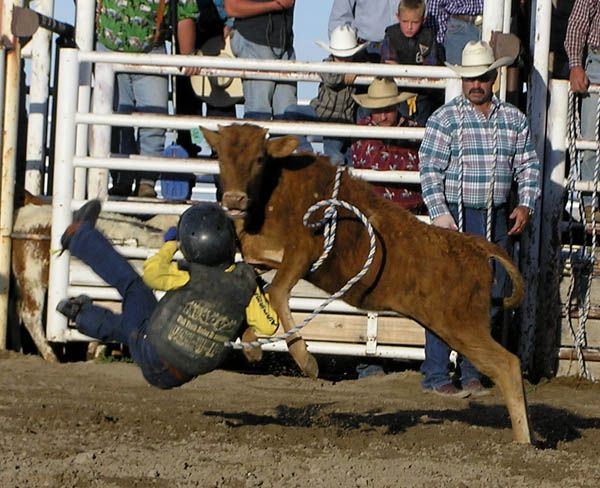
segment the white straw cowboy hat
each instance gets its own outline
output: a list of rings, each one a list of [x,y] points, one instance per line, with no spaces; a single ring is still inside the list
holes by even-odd
[[[485,41],[469,41],[465,46],[462,53],[462,58],[461,65],[456,65],[445,62],[445,64],[463,78],[471,78],[479,76],[503,66],[507,66],[513,63],[515,57],[504,56],[496,60],[494,54],[492,47]]]
[[[335,28],[331,33],[329,45],[322,41],[314,41],[317,45],[326,50],[335,56],[340,57],[350,57],[367,47],[367,43],[358,44],[356,32],[348,23]]]
[[[369,85],[367,94],[357,95],[353,93],[352,97],[361,107],[369,109],[377,109],[390,107],[408,100],[416,95],[415,93],[405,92],[399,92],[396,84],[393,80],[385,78],[377,78]]]
[[[232,105],[241,101],[243,97],[243,93],[242,82],[240,78],[235,78],[219,76],[213,76],[197,75],[190,78],[191,85],[196,95],[208,104],[217,107],[224,107]],[[220,35],[207,40],[195,54],[209,56],[218,56],[231,58],[235,57],[231,50],[229,36],[225,41]]]

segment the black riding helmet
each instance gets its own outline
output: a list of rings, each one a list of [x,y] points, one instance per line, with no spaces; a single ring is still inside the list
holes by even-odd
[[[180,250],[187,262],[201,264],[209,266],[230,265],[234,262],[236,247],[235,230],[232,222],[217,203],[203,202],[194,205],[186,210],[180,217],[177,229],[177,235]]]

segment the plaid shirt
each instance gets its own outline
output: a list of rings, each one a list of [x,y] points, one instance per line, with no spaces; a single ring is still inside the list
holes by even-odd
[[[569,68],[583,65],[583,55],[585,47],[596,49],[600,48],[600,0],[576,0],[570,15],[564,45],[569,61]]]
[[[431,26],[436,34],[436,40],[439,44],[443,44],[446,32],[449,17],[453,15],[480,15],[483,11],[483,0],[427,0],[426,11],[427,25]]]
[[[315,111],[321,121],[344,123],[354,123],[356,110],[356,103],[352,97],[356,90],[355,85],[346,85],[344,81],[344,74],[334,73],[320,73],[322,81],[319,86],[317,97],[310,101],[310,105]],[[323,62],[334,62],[333,56],[329,56]]]
[[[497,122],[497,162],[494,188],[493,205],[497,207],[507,202],[513,178],[518,184],[519,205],[533,209],[540,194],[540,165],[534,149],[525,115],[512,105],[504,103],[493,97],[493,108],[488,118],[474,108],[468,100],[460,96],[441,107],[429,118],[419,152],[421,183],[424,199],[432,219],[444,214],[449,214],[448,203],[457,204],[459,185],[459,127],[460,117],[458,104],[463,103],[464,122],[463,127],[463,201],[466,208],[487,208],[487,193],[491,177],[490,172],[493,162],[494,132],[491,115],[496,112]]]

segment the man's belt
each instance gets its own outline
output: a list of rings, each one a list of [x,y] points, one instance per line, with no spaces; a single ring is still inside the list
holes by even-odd
[[[481,15],[461,15],[455,14],[450,16],[451,18],[462,21],[467,23],[471,23],[477,26],[481,25],[483,22],[483,16]]]

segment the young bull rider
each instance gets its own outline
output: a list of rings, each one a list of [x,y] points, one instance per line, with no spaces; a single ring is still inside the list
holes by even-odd
[[[143,279],[94,226],[101,210],[101,202],[93,199],[78,210],[61,238],[62,247],[88,265],[106,282],[117,289],[123,298],[121,315],[95,305],[87,295],[60,300],[57,310],[75,323],[78,330],[88,336],[104,341],[117,341],[127,344],[133,358],[150,384],[165,389],[179,386],[199,375],[218,368],[229,348],[224,344],[239,337],[245,322],[256,332],[272,336],[278,326],[278,319],[260,288],[253,268],[244,263],[234,264],[236,244],[234,227],[219,205],[212,203],[200,203],[189,208],[181,216],[177,227],[167,231],[163,247],[145,262]],[[181,268],[171,261],[179,245],[186,262]],[[168,291],[158,303],[152,289]]]

